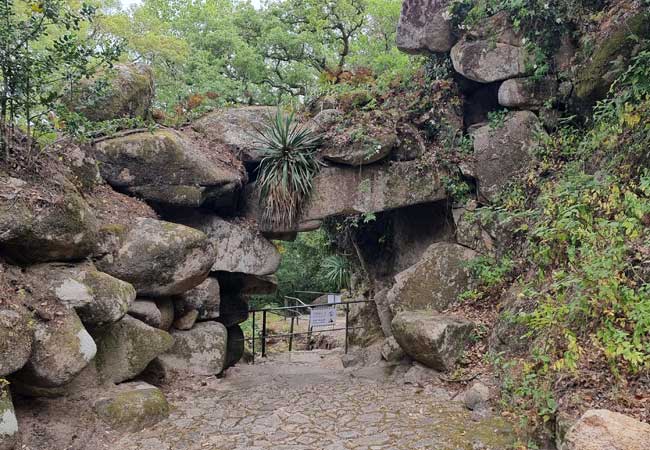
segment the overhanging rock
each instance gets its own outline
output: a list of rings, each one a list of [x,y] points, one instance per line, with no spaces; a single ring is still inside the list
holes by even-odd
[[[113,187],[140,196],[146,200],[159,204],[173,206],[221,208],[233,204],[243,183],[242,175],[236,170],[219,164],[204,151],[200,149],[186,136],[176,131],[164,129],[153,132],[143,132],[101,141],[95,145],[95,157],[101,162],[100,169],[102,177]]]
[[[311,229],[305,225],[317,224],[323,219],[334,216],[381,212],[413,205],[438,201],[446,198],[447,194],[441,180],[444,176],[443,172],[435,167],[424,165],[417,161],[408,161],[362,167],[326,167],[314,178],[311,198],[305,206],[299,223],[294,230],[266,229],[261,225],[262,231],[274,233],[296,231],[304,231]],[[247,217],[255,219],[261,224],[261,211],[256,193],[251,190],[247,196]]]

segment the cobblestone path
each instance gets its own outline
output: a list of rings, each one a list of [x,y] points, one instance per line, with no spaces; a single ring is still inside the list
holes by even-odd
[[[255,450],[434,449],[438,450],[475,449],[505,449],[513,442],[507,425],[497,418],[475,422],[458,402],[450,401],[448,394],[358,375],[342,369],[338,354],[312,352],[291,354],[292,361],[272,361],[232,368],[224,379],[207,382],[204,386],[169,393],[168,397],[174,409],[169,419],[152,428],[139,433],[123,435],[113,448],[123,450]]]

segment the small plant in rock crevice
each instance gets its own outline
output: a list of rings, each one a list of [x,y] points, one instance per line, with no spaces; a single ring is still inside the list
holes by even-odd
[[[320,135],[298,124],[293,113],[285,115],[279,108],[275,115],[269,118],[266,124],[257,131],[261,147],[262,160],[258,169],[259,174],[256,182],[260,192],[260,202],[263,209],[262,218],[265,224],[275,227],[293,227],[298,219],[302,207],[311,194],[313,179],[322,164],[317,158],[316,152],[321,143]]]

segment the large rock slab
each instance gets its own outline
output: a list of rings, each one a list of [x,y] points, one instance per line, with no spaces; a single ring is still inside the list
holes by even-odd
[[[567,433],[561,446],[561,450],[646,450],[650,444],[650,424],[644,423],[625,415],[607,410],[587,410],[574,426]]]
[[[95,402],[94,407],[95,412],[112,428],[120,431],[137,432],[154,425],[168,417],[171,408],[163,394],[159,389],[144,382],[123,383],[112,392],[107,393]]]
[[[166,129],[153,132],[142,132],[105,140],[95,144],[95,157],[101,162],[100,169],[102,176],[112,186],[139,196],[155,203],[174,206],[199,207],[221,207],[232,203],[242,185],[242,177],[238,171],[216,163],[200,150],[187,138],[178,132]]]
[[[121,247],[113,253],[106,256],[96,263],[100,270],[132,284],[140,296],[160,297],[180,294],[199,285],[206,279],[214,261],[214,250],[206,235],[198,230],[185,226],[148,218],[137,219],[135,224],[123,238]]]
[[[473,131],[475,164],[475,175],[478,181],[479,196],[484,200],[491,201],[499,191],[510,180],[529,165],[534,158],[534,149],[536,145],[536,133],[543,132],[539,121],[536,115],[529,111],[518,111],[509,113],[499,127],[488,125],[483,126]]]
[[[431,245],[416,264],[395,276],[395,284],[386,295],[386,300],[393,313],[402,310],[429,310],[440,311],[445,309],[456,301],[459,295],[470,288],[472,284],[471,276],[466,263],[478,255],[475,251],[454,243],[440,242]]]
[[[180,314],[184,314],[190,311],[195,310],[199,312],[198,320],[215,319],[219,317],[221,296],[219,283],[217,279],[213,277],[209,277],[202,283],[196,287],[190,290],[185,292],[174,299],[175,310]]]
[[[47,295],[57,299],[61,303],[68,307],[74,309],[84,324],[99,325],[117,321],[123,317],[136,296],[136,292],[132,285],[100,271],[91,263],[68,264],[58,263],[34,265],[26,271],[26,275],[32,282],[34,287],[43,291]]]
[[[77,260],[82,259],[92,254],[95,248],[97,239],[97,221],[93,212],[87,203],[68,181],[62,180],[51,180],[57,186],[50,186],[28,183],[23,180],[0,173],[0,250],[4,256],[20,263]]]
[[[188,372],[199,375],[215,375],[220,373],[224,370],[226,362],[228,333],[226,328],[223,324],[216,322],[204,322],[196,324],[190,331],[174,330],[171,333],[174,339],[174,346],[167,352],[159,356],[158,360],[165,369],[180,372]]]
[[[173,344],[173,339],[169,333],[155,328],[127,315],[122,320],[104,327],[95,331],[98,346],[97,363],[97,368],[102,380],[119,383],[133,378],[142,372],[152,360],[169,349]]]
[[[186,225],[203,231],[211,241],[216,251],[217,256],[211,270],[215,272],[219,271],[236,272],[257,275],[269,275],[276,272],[281,261],[281,257],[276,247],[257,230],[246,224],[233,221],[228,221],[213,215],[197,214],[180,218],[180,222]]]
[[[64,99],[69,107],[85,116],[91,121],[100,121],[124,118],[143,118],[148,115],[154,96],[154,88],[153,75],[150,69],[145,65],[125,64],[117,64],[111,69],[90,80],[84,80],[75,87],[71,100],[67,95]]]
[[[0,378],[8,375],[20,369],[27,363],[32,351],[33,338],[34,332],[31,315],[23,308],[3,307],[0,310]]]
[[[450,2],[449,0],[403,0],[402,9],[398,24],[396,42],[399,49],[408,53],[422,53],[433,52],[444,53],[450,51],[456,40],[451,21],[445,16]]]
[[[456,71],[468,79],[482,83],[488,83],[523,76],[527,73],[527,54],[523,47],[499,42],[494,43],[488,40],[469,41],[463,40],[454,45],[451,51],[451,57],[453,66]]]
[[[443,371],[448,371],[453,369],[464,348],[468,345],[474,325],[470,322],[459,317],[443,315],[424,311],[405,311],[397,314],[393,320],[392,325],[393,336],[405,352],[414,359],[436,370]]]
[[[379,135],[368,136],[364,135],[354,140],[347,146],[338,146],[335,141],[330,143],[321,151],[321,155],[327,160],[336,163],[352,166],[359,166],[371,164],[384,159],[389,156],[398,143],[398,139],[395,131],[385,131]]]
[[[420,167],[414,162],[402,162],[383,165],[369,166],[362,169],[331,167],[323,169],[314,179],[312,195],[301,216],[301,222],[315,221],[338,215],[362,213],[375,213],[412,205],[436,201],[446,198],[446,192],[440,180],[442,174],[434,168]]]
[[[2,385],[0,385],[0,450],[12,450],[16,447],[19,431],[17,419],[13,405],[10,391]]]
[[[97,347],[93,339],[86,330],[75,312],[68,310],[49,322],[37,322],[35,327],[32,353],[26,365],[14,376],[24,384],[43,387],[56,387],[61,386],[69,382],[86,367],[95,356],[97,351]]]
[[[447,193],[441,181],[445,174],[442,170],[428,166],[423,167],[416,161],[409,161],[365,166],[361,169],[350,167],[327,167],[322,169],[314,179],[311,197],[303,209],[299,223],[295,230],[269,230],[262,227],[262,232],[274,232],[307,231],[318,227],[321,220],[332,216],[382,212],[407,206],[433,202],[447,198]],[[262,223],[257,190],[251,189],[246,192],[246,217]]]
[[[256,131],[261,128],[267,123],[267,119],[274,116],[277,111],[276,107],[256,106],[238,107],[226,108],[207,114],[195,122],[192,126],[195,130],[204,134],[209,139],[220,143],[226,146],[238,156],[243,162],[258,162],[262,159],[259,151],[260,143]]]
[[[278,283],[277,278],[272,275],[264,276],[252,275],[243,273],[217,272],[216,275],[222,290],[231,293],[248,296],[255,295],[269,295],[277,292]]]

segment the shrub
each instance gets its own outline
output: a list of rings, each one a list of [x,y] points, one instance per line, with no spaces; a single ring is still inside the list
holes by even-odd
[[[350,277],[350,272],[351,272],[349,260],[343,256],[339,255],[331,255],[324,259],[321,268],[325,279],[332,284],[336,286],[337,290],[340,289],[349,287]]]
[[[275,115],[269,118],[266,124],[258,131],[261,148],[262,158],[258,171],[257,185],[260,191],[260,200],[263,210],[262,218],[266,225],[292,228],[299,216],[301,209],[311,192],[313,179],[318,171],[321,164],[317,158],[316,151],[322,141],[319,135],[301,126],[296,122],[294,114],[285,115],[279,108]]]

